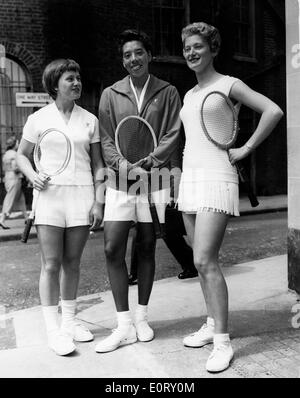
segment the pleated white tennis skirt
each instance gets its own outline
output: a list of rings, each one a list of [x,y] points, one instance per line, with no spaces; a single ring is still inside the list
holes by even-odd
[[[182,172],[179,188],[179,192],[177,202],[179,210],[190,214],[196,214],[199,212],[210,211],[223,213],[236,216],[239,216],[239,184],[232,182],[199,180],[188,178]]]

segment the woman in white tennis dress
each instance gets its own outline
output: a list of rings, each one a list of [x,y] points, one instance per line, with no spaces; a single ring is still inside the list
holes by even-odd
[[[35,223],[41,250],[42,266],[39,285],[42,308],[48,336],[48,345],[59,355],[66,355],[74,351],[76,347],[72,341],[88,341],[93,340],[93,336],[87,328],[75,320],[76,300],[80,271],[80,259],[89,234],[89,230],[100,226],[103,216],[103,204],[104,198],[96,198],[97,171],[104,166],[101,155],[98,120],[94,115],[74,103],[81,95],[82,85],[80,75],[80,67],[75,61],[67,59],[58,59],[50,63],[45,69],[43,76],[44,89],[50,94],[54,102],[30,115],[24,127],[17,160],[20,169],[32,183],[34,188],[34,201],[37,197],[37,204],[35,214]],[[61,130],[71,141],[71,158],[66,168],[61,174],[52,177],[50,181],[46,181],[43,175],[39,175],[32,167],[31,154],[40,134],[51,128]],[[60,329],[58,321],[58,303],[61,294],[62,322]],[[57,145],[57,157],[62,165],[60,142],[56,141],[52,144]],[[57,136],[53,134],[52,138],[57,140]]]
[[[187,93],[184,99],[184,104],[180,114],[185,129],[186,141],[183,162],[183,171],[181,179],[178,200],[178,207],[183,213],[188,236],[193,249],[195,266],[198,270],[202,289],[207,308],[207,321],[198,331],[184,338],[184,345],[191,347],[201,347],[210,343],[214,343],[214,347],[206,365],[206,369],[211,372],[218,372],[227,368],[233,356],[233,352],[228,332],[228,295],[226,283],[218,263],[219,250],[223,239],[228,220],[231,215],[239,216],[239,205],[238,176],[234,163],[246,157],[271,133],[283,114],[280,108],[268,98],[254,91],[237,78],[220,74],[215,70],[213,62],[219,51],[221,42],[218,30],[212,26],[202,22],[189,25],[183,29],[182,34],[184,56],[189,68],[195,72],[198,84]],[[200,109],[205,96],[212,91],[221,91],[239,104],[244,104],[262,115],[255,131],[244,146],[227,151],[217,147],[207,139],[201,126],[200,117]]]

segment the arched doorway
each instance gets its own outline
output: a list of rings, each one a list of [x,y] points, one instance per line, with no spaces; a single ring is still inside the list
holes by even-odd
[[[16,98],[15,94],[18,92],[28,92],[32,91],[32,87],[29,75],[25,69],[21,65],[11,58],[5,58],[5,69],[2,68],[0,74],[0,155],[1,159],[0,166],[0,174],[1,182],[3,177],[2,168],[2,156],[6,148],[6,141],[9,136],[14,135],[21,137],[23,127],[28,116],[32,113],[33,109],[31,108],[20,108],[16,107]]]

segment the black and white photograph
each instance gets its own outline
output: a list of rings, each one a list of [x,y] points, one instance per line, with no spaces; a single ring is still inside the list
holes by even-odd
[[[0,0],[0,379],[99,379],[99,392],[117,392],[135,395],[150,392],[201,392],[200,379],[300,379],[300,0]]]

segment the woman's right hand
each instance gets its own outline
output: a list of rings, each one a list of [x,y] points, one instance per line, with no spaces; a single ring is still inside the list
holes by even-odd
[[[47,187],[48,183],[50,179],[49,177],[43,174],[34,173],[34,175],[31,180],[34,189],[35,189],[39,191],[45,190]]]

